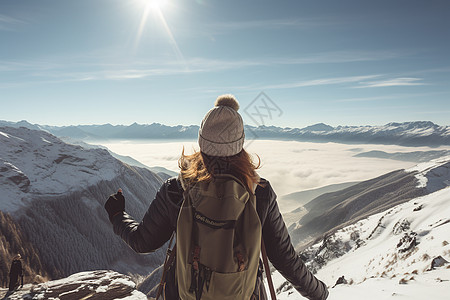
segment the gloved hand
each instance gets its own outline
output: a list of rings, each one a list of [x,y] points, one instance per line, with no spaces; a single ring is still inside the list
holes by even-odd
[[[119,189],[117,193],[115,194],[110,195],[104,206],[106,211],[108,212],[109,218],[112,223],[113,217],[122,212],[125,210],[125,199],[122,193],[122,189]]]

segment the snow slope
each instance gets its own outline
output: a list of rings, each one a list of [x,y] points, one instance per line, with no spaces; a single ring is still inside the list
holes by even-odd
[[[2,193],[0,193],[0,210],[11,212],[23,207],[32,198],[38,196],[53,196],[63,194],[93,185],[103,180],[110,180],[117,176],[117,171],[124,167],[122,163],[110,155],[107,150],[99,149],[85,149],[79,146],[67,144],[49,133],[25,128],[0,127],[0,183],[2,187]]]
[[[386,211],[372,216],[344,228],[329,236],[322,243],[317,244],[306,250],[303,254],[313,259],[308,260],[307,265],[313,269],[318,269],[316,276],[326,283],[330,288],[329,300],[342,299],[350,300],[363,298],[368,300],[377,299],[407,299],[411,300],[428,299],[447,300],[450,289],[450,268],[448,264],[434,270],[430,269],[433,258],[440,256],[450,262],[450,237],[448,233],[450,229],[450,186],[433,193],[396,206]],[[279,299],[304,299],[296,292],[286,285],[279,295]],[[341,285],[331,288],[342,275],[350,284]],[[276,286],[280,286],[284,281],[278,272],[275,276]]]
[[[418,172],[415,176],[419,180],[418,189],[423,187],[427,189],[427,191],[432,192],[436,191],[450,185],[450,156],[443,157],[419,164],[413,168],[406,170],[409,172]]]
[[[86,149],[82,147],[65,143],[57,137],[43,131],[24,128],[0,127],[0,210],[10,214],[14,219],[27,241],[38,254],[43,267],[51,278],[60,278],[80,271],[102,269],[113,269],[123,273],[146,274],[159,265],[164,256],[164,248],[149,255],[138,255],[118,237],[114,233],[103,206],[109,195],[122,188],[126,198],[127,212],[140,221],[163,182],[159,176],[147,169],[131,166],[116,159],[106,149]]]

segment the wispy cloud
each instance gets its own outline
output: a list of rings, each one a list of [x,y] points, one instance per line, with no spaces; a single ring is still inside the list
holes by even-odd
[[[11,78],[10,73],[19,74],[23,77],[38,79],[51,79],[55,78],[74,81],[87,80],[116,80],[139,79],[155,76],[164,76],[182,74],[213,72],[264,65],[262,62],[247,60],[222,60],[199,58],[191,58],[182,62],[176,61],[172,59],[162,60],[142,60],[126,61],[118,63],[104,63],[97,57],[86,57],[73,59],[55,58],[30,61],[0,61],[0,77]]]
[[[227,86],[213,87],[209,86],[206,90],[202,87],[194,88],[204,92],[208,90],[214,93],[218,91],[228,90],[251,91],[265,90],[286,89],[292,89],[306,87],[310,87],[332,85],[344,85],[345,88],[354,88],[392,86],[410,86],[427,85],[427,83],[417,82],[423,79],[417,78],[400,78],[373,80],[375,79],[390,76],[386,74],[373,74],[371,75],[345,76],[341,77],[322,78],[289,82],[274,84],[258,84],[235,86]],[[360,97],[340,99],[335,100],[334,102],[366,102],[392,99],[418,97],[430,96],[443,93],[433,92],[435,93],[405,93],[380,96]]]
[[[443,92],[432,92],[428,93],[397,93],[389,95],[381,96],[361,97],[351,98],[337,99],[333,101],[338,103],[343,102],[363,102],[378,101],[382,100],[401,99],[407,98],[428,97],[432,97],[438,95],[445,95],[449,93]]]
[[[403,77],[399,78],[387,79],[375,81],[362,82],[360,83],[361,85],[354,87],[357,88],[366,88],[383,87],[404,86],[417,86],[426,85],[428,84],[421,81],[424,79],[420,78],[406,77]]]
[[[326,78],[309,80],[287,83],[272,85],[268,85],[264,87],[267,89],[286,89],[304,87],[316,86],[325,85],[332,85],[350,83],[361,82],[368,79],[372,79],[382,76],[380,75],[366,75],[362,76],[354,76],[342,77]]]
[[[7,31],[13,30],[13,27],[20,24],[25,24],[26,22],[22,20],[12,17],[2,14],[0,14],[0,30]]]
[[[329,63],[349,63],[353,62],[376,61],[387,60],[400,58],[404,58],[407,56],[415,54],[413,53],[408,53],[397,51],[360,51],[351,50],[347,51],[340,51],[326,52],[307,55],[301,55],[301,57],[286,58],[278,59],[280,58],[269,59],[267,60],[274,64],[306,64]]]
[[[219,22],[210,24],[209,28],[215,30],[230,30],[261,29],[284,29],[288,28],[305,29],[313,27],[334,25],[338,24],[343,23],[343,21],[330,18],[293,18],[289,19],[274,19],[252,20],[235,21],[225,22]]]
[[[81,81],[110,80],[136,80],[159,76],[167,76],[200,73],[210,73],[249,68],[269,68],[279,66],[301,65],[306,64],[346,63],[366,61],[386,60],[403,57],[404,53],[393,51],[342,51],[326,52],[295,57],[267,57],[229,60],[199,57],[192,57],[179,61],[170,57],[147,58],[143,59],[118,60],[116,56],[112,55],[106,56],[99,53],[71,58],[63,57],[53,57],[30,61],[0,61],[0,78],[4,78],[4,83],[0,87],[9,87],[4,84],[16,78],[16,82],[28,82]],[[351,76],[313,79],[284,83],[256,86],[252,89],[286,89],[312,86],[346,84],[355,83],[357,88],[403,85],[425,85],[419,78],[406,77],[384,80],[385,75],[365,75],[361,76]],[[15,74],[10,77],[10,72]]]
[[[281,65],[324,63],[342,62],[369,59],[370,55],[364,54],[359,55],[340,53],[325,53],[308,57],[294,58],[271,58],[228,60],[204,58],[189,58],[182,62],[171,59],[136,60],[117,63],[104,63],[104,58],[93,57],[89,56],[73,59],[58,58],[44,59],[32,61],[0,61],[0,72],[6,73],[11,72],[23,73],[24,75],[35,79],[56,78],[75,81],[84,80],[120,80],[141,79],[154,76],[164,76],[182,74],[217,72],[255,67],[269,67]],[[284,88],[290,86],[303,86],[327,84],[336,84],[340,82],[350,82],[374,78],[374,76],[360,76],[356,77],[324,79],[288,84]]]
[[[333,102],[366,102],[382,100],[386,100],[396,98],[392,95],[388,95],[390,96],[382,96],[364,97],[351,98],[341,99],[336,100]]]
[[[198,91],[204,93],[213,93],[222,92],[225,90],[250,91],[272,90],[279,89],[292,89],[305,87],[309,87],[330,85],[334,85],[351,84],[363,82],[364,80],[378,78],[384,75],[364,75],[360,76],[352,76],[342,77],[324,78],[316,79],[299,81],[276,84],[258,84],[246,85],[224,86],[220,86],[214,87],[208,86],[207,88],[203,87],[198,87],[187,89],[193,91]],[[341,100],[342,102],[347,101],[362,101],[365,99],[367,101],[371,100],[368,98],[356,98],[354,99],[349,99]],[[374,99],[379,97],[373,97]]]
[[[265,86],[264,89],[289,89],[294,88],[316,86],[326,85],[353,84],[349,88],[371,88],[382,87],[405,86],[416,86],[429,85],[426,83],[422,82],[422,78],[403,77],[399,78],[372,80],[378,78],[387,76],[388,75],[377,74],[375,75],[351,76],[343,77],[325,78],[286,83]],[[353,101],[369,101],[382,99],[379,97],[371,97],[367,98],[355,98]],[[353,100],[346,100],[349,101]]]

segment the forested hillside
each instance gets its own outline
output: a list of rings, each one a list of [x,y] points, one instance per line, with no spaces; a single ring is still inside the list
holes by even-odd
[[[22,256],[22,265],[24,269],[24,280],[27,282],[40,281],[36,276],[37,275],[41,276],[43,280],[48,276],[46,268],[42,264],[36,250],[23,233],[18,225],[9,214],[6,214],[0,211],[0,282],[2,287],[6,287],[9,282],[9,276],[10,264],[14,256],[16,256],[19,252]]]

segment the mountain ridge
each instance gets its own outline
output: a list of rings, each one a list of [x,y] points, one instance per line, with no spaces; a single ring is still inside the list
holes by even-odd
[[[0,197],[0,210],[11,215],[27,243],[37,254],[44,269],[38,273],[47,274],[49,278],[59,278],[76,272],[95,269],[113,269],[120,272],[131,272],[145,274],[160,264],[164,256],[164,248],[149,255],[141,255],[136,253],[114,234],[103,206],[109,195],[122,188],[127,199],[127,211],[138,220],[140,220],[163,182],[162,178],[146,168],[131,166],[116,159],[106,149],[87,149],[77,145],[68,144],[47,132],[26,128],[0,127],[0,183],[2,190]],[[1,256],[8,259],[12,254],[8,252]],[[25,253],[17,247],[13,251]],[[5,276],[6,272],[0,272],[1,277]]]
[[[351,299],[389,299],[393,298],[414,300],[433,299],[448,299],[450,247],[448,232],[450,226],[448,201],[450,201],[450,185],[424,196],[418,197],[348,225],[326,236],[321,240],[304,250],[300,255],[308,268],[329,286],[329,300]],[[274,272],[273,277],[278,299],[285,300],[299,299],[298,294],[292,293],[293,287],[278,272]]]
[[[321,195],[305,204],[299,221],[290,225],[289,230],[293,243],[300,249],[304,247],[310,242],[337,229],[371,215],[387,210],[394,206],[418,197],[426,195],[450,186],[450,155],[428,162],[419,164],[415,167],[407,170],[397,170],[366,181],[361,182],[342,190]]]
[[[441,126],[429,121],[413,121],[411,122],[391,122],[384,125],[348,126],[341,126],[333,127],[324,123],[320,123],[301,128],[280,127],[274,126],[256,126],[245,125],[247,139],[269,139],[292,140],[314,142],[335,142],[352,144],[356,143],[379,144],[392,144],[406,146],[427,146],[434,147],[444,145],[450,145],[450,126],[445,125]],[[124,139],[197,139],[199,125],[184,125],[170,126],[158,123],[147,124],[115,125],[108,124],[98,125],[54,126],[31,124],[25,121],[15,122],[0,121],[0,125],[17,127],[22,126],[31,128],[45,130],[59,137],[65,136],[86,141]]]

